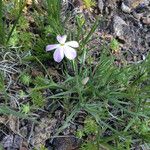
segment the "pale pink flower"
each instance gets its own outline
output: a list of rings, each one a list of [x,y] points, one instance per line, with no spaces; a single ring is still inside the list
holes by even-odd
[[[66,42],[67,35],[66,37],[66,35],[62,36],[58,35],[57,38],[57,42],[58,40],[59,44],[55,44],[49,45],[46,46],[46,51],[50,51],[56,49],[53,55],[54,60],[59,63],[60,62],[61,62],[65,55],[69,60],[71,60],[75,59],[75,58],[77,55],[77,53],[75,49],[73,49],[79,47],[79,45],[77,41],[70,41]]]

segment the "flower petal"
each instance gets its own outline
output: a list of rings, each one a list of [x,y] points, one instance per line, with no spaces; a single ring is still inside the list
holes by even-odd
[[[76,41],[68,41],[70,42],[66,42],[65,44],[72,47],[76,48],[79,47],[79,43]]]
[[[57,41],[61,44],[64,44],[66,40],[67,36],[68,35],[64,35],[62,36],[58,35],[57,37]]]
[[[65,45],[70,46],[74,48],[75,48],[79,47],[79,43],[76,41],[68,41],[70,42],[66,42]]]
[[[46,51],[50,51],[55,49],[59,47],[59,44],[54,44],[50,45],[47,45],[46,47]]]
[[[63,46],[62,48],[61,46],[57,48],[54,53],[53,57],[55,61],[59,63],[60,62],[61,62],[64,57],[64,51]]]
[[[72,60],[77,56],[77,52],[75,51],[76,50],[68,46],[65,46],[64,49],[64,53],[66,57],[70,60]]]

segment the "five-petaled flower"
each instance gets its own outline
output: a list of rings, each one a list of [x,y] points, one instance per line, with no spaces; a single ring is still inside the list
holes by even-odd
[[[77,53],[75,49],[73,49],[79,47],[79,45],[77,41],[70,41],[66,42],[66,40],[67,36],[65,35],[62,36],[58,35],[57,38],[57,42],[58,40],[59,44],[55,44],[49,45],[46,46],[46,51],[50,51],[56,49],[53,55],[54,60],[59,63],[60,62],[61,62],[65,55],[69,60],[73,60],[77,55]]]

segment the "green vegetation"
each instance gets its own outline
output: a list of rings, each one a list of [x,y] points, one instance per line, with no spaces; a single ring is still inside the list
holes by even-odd
[[[108,45],[99,46],[91,44],[95,33],[101,20],[96,19],[90,27],[86,25],[86,19],[79,15],[74,18],[75,26],[68,24],[69,16],[65,17],[61,15],[61,4],[60,0],[44,0],[41,7],[33,0],[31,6],[34,11],[31,12],[31,21],[25,13],[26,9],[26,1],[19,1],[13,0],[10,2],[0,1],[0,40],[1,44],[0,69],[0,115],[5,116],[13,115],[20,118],[32,120],[36,122],[36,118],[33,114],[38,113],[39,108],[44,110],[49,102],[52,107],[48,113],[50,115],[61,106],[66,117],[62,126],[56,130],[56,137],[65,129],[70,126],[80,112],[86,112],[86,116],[84,119],[83,128],[76,131],[74,135],[83,141],[80,150],[95,150],[99,149],[114,150],[129,150],[134,147],[137,140],[139,145],[146,144],[150,144],[150,68],[150,56],[148,55],[145,60],[138,63],[129,64],[125,63],[118,67],[116,64],[116,56],[112,53],[119,50],[119,43],[116,39],[112,39]],[[66,58],[59,63],[54,62],[53,56],[53,52],[46,52],[45,47],[49,44],[57,43],[56,38],[57,35],[67,35],[67,40],[78,41],[79,45],[77,49],[77,56],[73,61]],[[17,105],[12,105],[11,100],[13,91],[17,96]],[[96,57],[89,53],[91,49],[99,50],[100,54]],[[86,8],[93,7],[92,1],[84,1]],[[13,83],[18,84],[12,91],[11,87]],[[41,150],[46,150],[45,146],[41,145]],[[8,64],[3,65],[4,60]],[[13,62],[14,66],[10,64]],[[34,24],[32,28],[31,24]],[[49,68],[55,68],[52,70]]]

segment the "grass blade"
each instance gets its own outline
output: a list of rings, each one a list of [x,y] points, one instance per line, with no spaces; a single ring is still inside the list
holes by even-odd
[[[0,114],[10,115],[14,115],[13,116],[25,119],[29,119],[33,121],[37,121],[32,118],[26,115],[11,109],[8,107],[3,105],[1,106],[0,107]]]
[[[18,15],[16,19],[10,32],[8,35],[6,42],[6,46],[8,44],[11,37],[16,26],[18,22],[20,17],[21,17],[23,9],[24,9],[26,3],[25,2],[22,4],[23,1],[21,0],[19,2],[19,6],[20,6]]]
[[[83,46],[82,44],[83,48],[88,42],[93,34],[97,28],[99,24],[99,19],[97,19],[92,27],[90,31],[83,41]]]
[[[0,0],[0,44],[3,45],[4,45],[4,41],[5,37],[4,34],[5,36],[4,31],[3,17],[3,5],[2,0]]]
[[[49,23],[55,34],[62,34],[63,32],[63,28],[62,23],[60,18],[62,17],[60,17],[61,11],[60,13],[61,7],[61,1],[59,0],[46,0],[47,2],[47,10]]]

